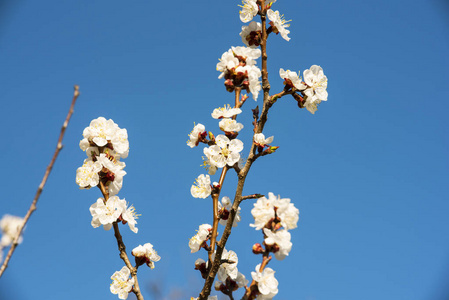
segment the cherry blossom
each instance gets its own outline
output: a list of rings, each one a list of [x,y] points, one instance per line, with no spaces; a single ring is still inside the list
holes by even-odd
[[[80,187],[82,189],[88,189],[97,186],[99,183],[99,172],[102,170],[103,166],[100,162],[96,161],[95,162],[90,159],[85,159],[83,166],[79,167],[76,172],[76,182]]]
[[[154,269],[154,263],[152,262],[156,262],[160,260],[160,256],[157,253],[153,248],[153,246],[151,243],[147,243],[142,246],[143,245],[140,245],[132,250],[132,255],[136,257],[136,263],[138,259],[144,260],[143,261],[152,269]]]
[[[191,238],[189,242],[189,246],[191,250],[191,254],[192,253],[199,251],[199,250],[203,244],[209,237],[212,226],[208,224],[203,224],[201,225],[200,225],[196,235]]]
[[[112,223],[117,221],[122,213],[123,209],[120,200],[118,196],[113,196],[108,199],[105,205],[104,198],[98,198],[96,203],[92,204],[89,210],[92,216],[91,225],[96,228],[102,225],[105,230],[110,230],[112,227]]]
[[[226,196],[222,198],[221,202],[222,203],[218,202],[218,213],[220,217],[219,223],[224,226],[226,226],[232,206],[232,202],[231,202],[230,198]],[[241,214],[241,207],[238,207],[237,213],[235,216],[234,221],[232,226],[235,227],[237,226],[241,219],[240,212]]]
[[[191,195],[195,198],[200,198],[204,199],[208,197],[211,193],[212,190],[211,185],[210,176],[208,175],[201,174],[197,178],[196,177],[195,184],[191,186]]]
[[[244,127],[243,124],[239,123],[235,120],[228,118],[224,118],[219,122],[219,126],[222,131],[227,132],[239,132]]]
[[[240,34],[241,37],[244,44],[249,47],[254,48],[259,46],[260,40],[260,33],[262,29],[262,25],[258,22],[253,21],[247,26],[242,26],[242,30]]]
[[[239,161],[240,157],[240,153],[243,149],[243,142],[237,139],[229,140],[229,138],[224,135],[218,135],[215,140],[217,145],[213,145],[208,148],[204,148],[204,153],[209,160],[211,164],[212,164],[219,168],[223,168],[225,165],[232,166]]]
[[[2,234],[2,236],[0,242],[0,250],[4,247],[10,246],[13,242],[21,226],[23,225],[24,219],[20,217],[7,214],[5,214],[0,221],[0,227]],[[21,243],[23,239],[21,235],[17,243]]]
[[[129,271],[128,267],[124,266],[120,271],[116,271],[111,277],[113,281],[110,286],[110,291],[114,294],[118,294],[119,299],[127,299],[129,294],[132,290],[134,283],[134,278],[129,278],[130,274],[130,269]]]
[[[266,300],[271,299],[278,293],[278,282],[274,275],[275,271],[267,266],[262,272],[259,271],[261,264],[259,264],[255,267],[256,272],[251,272],[253,280],[257,282],[258,289],[261,295],[256,298],[258,299],[262,299]]]
[[[284,79],[284,84],[289,85],[290,87],[294,86],[297,89],[303,91],[306,87],[306,86],[302,81],[302,80],[299,76],[299,70],[298,73],[288,70],[285,71],[282,67],[279,72],[281,78]]]
[[[196,147],[199,143],[199,136],[205,132],[205,126],[199,123],[196,125],[195,125],[192,131],[189,135],[189,140],[187,141],[187,145],[192,148]]]
[[[278,33],[280,33],[282,37],[283,38],[287,41],[291,40],[290,39],[287,35],[291,32],[290,31],[286,29],[291,25],[286,23],[289,21],[285,21],[285,20],[282,15],[280,15],[279,11],[274,11],[270,9],[267,12],[267,16],[270,20],[273,27],[273,32]]]
[[[322,101],[327,101],[328,94],[326,90],[327,88],[327,78],[324,74],[323,70],[320,66],[316,65],[312,65],[311,68],[304,71],[304,81],[308,87],[304,90],[304,94],[308,97],[307,99],[313,103],[319,101],[318,104]]]
[[[282,260],[288,255],[291,250],[292,246],[291,239],[291,234],[286,230],[281,230],[274,232],[267,228],[263,228],[263,231],[266,236],[264,243],[270,246],[275,246],[275,251],[272,251],[278,260]]]
[[[239,108],[233,108],[228,104],[223,107],[218,108],[214,109],[211,115],[212,115],[212,118],[217,119],[227,118],[231,118],[236,115],[241,113],[243,111]]]
[[[256,4],[256,0],[242,0],[243,6],[239,6],[243,9],[238,13],[240,13],[240,17],[241,21],[245,23],[250,22],[253,18],[253,17],[257,15],[258,11],[258,5]]]

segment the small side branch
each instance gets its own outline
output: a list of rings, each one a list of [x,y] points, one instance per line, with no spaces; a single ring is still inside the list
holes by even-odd
[[[49,175],[58,156],[62,148],[63,148],[62,141],[67,127],[74,110],[74,106],[79,95],[79,88],[76,84],[74,87],[74,93],[71,105],[69,111],[61,129],[55,152],[54,153],[49,165],[47,167],[46,171],[42,180],[36,192],[35,196],[27,213],[24,218],[23,225],[19,228],[7,255],[0,269],[0,278],[8,266],[8,264],[15,250],[18,245],[18,242],[23,230],[31,215],[36,209],[36,205],[45,185]]]

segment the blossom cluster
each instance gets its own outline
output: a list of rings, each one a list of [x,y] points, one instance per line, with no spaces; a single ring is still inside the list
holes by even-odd
[[[293,72],[289,70],[285,70],[281,68],[279,73],[281,78],[284,79],[284,83],[287,89],[294,89],[300,93],[298,104],[301,108],[304,107],[313,114],[315,113],[319,104],[323,101],[327,101],[328,94],[327,90],[327,78],[324,74],[323,69],[317,65],[312,65],[311,68],[304,71],[304,81],[299,77],[299,73]],[[293,94],[294,97],[298,94]]]
[[[252,251],[256,254],[273,253],[276,259],[282,260],[288,255],[292,248],[291,235],[288,231],[297,227],[297,223],[299,218],[299,211],[288,198],[281,198],[270,192],[268,198],[264,197],[259,198],[251,211],[254,218],[254,224],[249,224],[257,230],[263,229],[264,239],[263,243],[265,248],[260,244],[255,244]],[[270,268],[265,268],[260,271],[260,265],[258,265],[255,272],[251,273],[253,280],[257,283],[259,295],[258,299],[271,299],[278,293],[278,282],[274,276],[275,271]]]
[[[220,79],[224,77],[226,90],[230,92],[234,91],[236,87],[240,87],[253,95],[254,100],[257,100],[259,92],[261,89],[259,78],[261,77],[261,71],[256,65],[256,61],[261,55],[260,49],[238,46],[240,47],[233,47],[224,53],[223,53],[219,62],[216,67],[217,71],[221,72],[218,78]]]
[[[117,194],[122,189],[125,163],[120,161],[121,158],[127,158],[129,151],[129,144],[127,130],[121,128],[110,119],[100,117],[91,121],[90,125],[83,130],[83,138],[80,142],[80,148],[88,154],[82,166],[77,169],[76,176],[76,182],[82,190],[94,187],[99,187],[103,197],[98,198],[89,208],[92,218],[91,225],[96,228],[102,225],[105,230],[110,230],[114,225],[120,223],[127,224],[132,232],[137,233],[136,220],[139,216],[136,212],[134,206],[128,204],[125,199],[120,199]],[[116,271],[111,277],[112,281],[110,288],[111,293],[118,295],[119,299],[127,299],[129,293],[134,290],[134,285],[137,279],[134,274],[130,279],[131,270],[125,265],[120,271]],[[136,268],[145,263],[153,270],[155,262],[159,261],[160,257],[154,249],[152,244],[146,243],[133,249],[132,253],[136,261]]]

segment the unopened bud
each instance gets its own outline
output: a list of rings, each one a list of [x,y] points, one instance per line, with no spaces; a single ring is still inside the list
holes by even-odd
[[[265,252],[265,251],[260,243],[257,243],[253,245],[252,250],[254,254],[260,254],[264,252]]]
[[[212,132],[209,131],[209,139],[214,142],[215,142],[215,137]]]

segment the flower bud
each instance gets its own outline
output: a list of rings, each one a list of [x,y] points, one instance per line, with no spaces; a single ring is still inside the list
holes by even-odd
[[[254,254],[260,254],[264,252],[265,252],[265,251],[260,243],[257,243],[253,245],[252,250]]]

